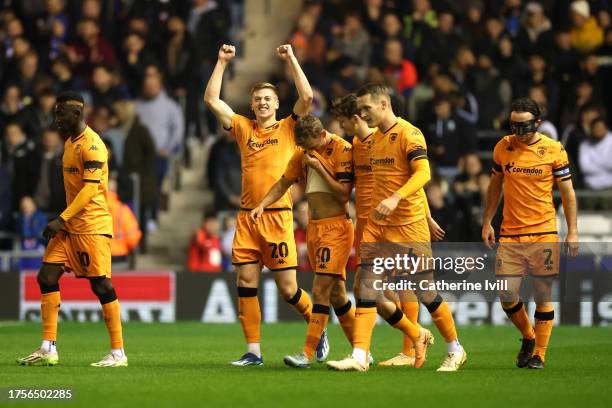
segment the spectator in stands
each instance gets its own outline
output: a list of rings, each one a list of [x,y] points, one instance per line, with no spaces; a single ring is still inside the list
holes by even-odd
[[[24,131],[29,138],[39,145],[41,141],[42,134],[44,130],[52,125],[54,120],[53,111],[56,101],[56,96],[51,88],[45,88],[37,95],[35,103],[26,107],[20,115],[20,121],[23,125]]]
[[[445,232],[445,236],[444,241],[467,241],[465,222],[465,215],[451,204],[445,196],[442,185],[437,181],[432,181],[427,185],[425,189],[430,210],[432,217]]]
[[[213,208],[215,212],[226,210],[238,210],[240,207],[240,202],[242,173],[240,152],[234,136],[230,132],[224,131],[222,136],[214,143],[210,150],[208,170],[208,181],[214,193],[214,201]]]
[[[456,51],[462,44],[462,38],[456,31],[454,15],[447,11],[442,11],[438,16],[438,27],[424,38],[423,43],[417,54],[418,67],[426,67],[433,62],[439,63],[443,66],[449,66],[451,60],[454,56]]]
[[[484,11],[484,3],[480,0],[472,0],[467,3],[467,9],[465,15],[465,20],[462,25],[461,30],[468,44],[474,45],[481,41],[486,36],[486,27],[483,21]]]
[[[38,250],[43,249],[45,243],[42,234],[48,222],[48,218],[36,205],[31,196],[25,196],[20,200],[19,230],[18,232],[22,241],[22,249],[27,250]]]
[[[612,135],[606,122],[601,116],[591,121],[590,128],[590,137],[580,143],[579,152],[579,165],[584,178],[585,184],[588,188],[596,190],[612,190],[612,151]]]
[[[163,88],[163,81],[162,74],[156,66],[148,66],[145,70],[143,85],[143,96],[136,103],[136,110],[141,122],[150,132],[156,147],[156,177],[159,190],[169,168],[169,161],[172,156],[177,154],[181,148],[184,131],[184,117],[179,105],[169,97]]]
[[[414,0],[412,3],[412,13],[404,16],[403,21],[404,27],[403,32],[403,36],[409,39],[410,41],[416,49],[420,49],[434,30],[438,27],[437,12],[433,9],[429,0]]]
[[[19,123],[15,122],[11,122],[4,128],[4,140],[0,152],[0,163],[6,166],[12,180],[12,185],[13,199],[12,208],[16,211],[22,198],[28,194],[28,189],[32,187],[26,182],[34,179],[35,176],[32,164],[35,160],[35,144],[25,136]]]
[[[110,43],[101,36],[99,23],[96,20],[85,18],[79,21],[77,27],[78,41],[67,48],[69,57],[76,68],[76,72],[87,81],[91,81],[93,68],[100,64],[113,66],[116,62],[116,57],[114,49]]]
[[[13,223],[12,193],[12,181],[6,165],[0,161],[0,197],[3,197],[0,201],[0,232],[6,232],[11,231]],[[10,243],[0,238],[0,249],[7,249],[6,246],[10,249]]]
[[[63,171],[62,162],[63,144],[60,136],[56,129],[52,128],[48,128],[43,131],[41,141],[41,147],[37,153],[39,158],[33,163],[34,169],[33,173],[34,179],[26,181],[32,190],[33,198],[38,208],[47,213],[53,218],[57,218],[66,206],[65,194],[63,182]]]
[[[46,85],[51,83],[44,84],[46,75],[39,72],[39,59],[38,54],[34,51],[29,51],[23,58],[19,60],[18,67],[18,72],[16,76],[10,80],[10,81],[18,86],[22,97],[29,104],[37,91],[37,87]]]
[[[190,272],[220,272],[222,265],[222,259],[219,233],[220,225],[216,216],[212,215],[205,215],[201,226],[198,230],[194,231],[190,240],[188,255],[187,267]]]
[[[428,123],[424,131],[427,141],[428,149],[430,157],[436,162],[440,170],[443,174],[452,175],[456,173],[456,168],[459,158],[463,155],[471,152],[476,149],[475,133],[474,127],[457,115],[453,108],[450,98],[445,96],[438,96],[434,102],[434,117],[432,121]]]
[[[528,62],[529,66],[529,72],[515,87],[515,95],[527,95],[531,87],[535,85],[541,85],[545,87],[548,98],[548,110],[552,116],[555,116],[558,108],[558,103],[559,91],[558,86],[552,75],[550,75],[547,62],[543,56],[539,54],[532,54],[529,58]]]
[[[180,98],[185,98],[185,120],[189,133],[198,136],[203,135],[200,117],[202,95],[201,88],[203,82],[199,76],[200,72],[196,43],[187,30],[185,23],[179,16],[173,16],[168,20],[167,28],[169,36],[165,47],[167,51],[163,59],[168,87],[174,91],[174,95]],[[209,121],[210,132],[216,133],[216,121]]]
[[[292,46],[296,56],[302,65],[306,63],[312,63],[318,66],[323,66],[325,62],[326,46],[325,38],[315,30],[315,20],[313,16],[309,14],[302,14],[298,19],[297,26],[289,41]]]
[[[575,1],[571,4],[570,8],[572,20],[571,39],[572,46],[580,52],[585,54],[594,51],[603,44],[604,38],[604,33],[602,29],[599,25],[596,18],[591,15],[589,2],[584,0]]]
[[[51,70],[54,80],[55,90],[58,94],[65,91],[72,91],[86,93],[87,85],[84,80],[73,73],[70,60],[66,56],[61,56],[52,61],[51,66]]]
[[[358,14],[350,13],[344,16],[344,22],[342,26],[337,27],[334,33],[333,47],[342,55],[347,56],[354,62],[357,74],[359,78],[365,78],[365,73],[370,64],[371,46],[371,41],[370,36],[364,28]]]
[[[117,117],[117,126],[114,130],[114,142],[116,155],[121,158],[120,172],[125,178],[132,173],[138,174],[140,194],[139,198],[140,212],[138,216],[140,225],[146,226],[149,220],[153,219],[155,210],[158,206],[158,186],[156,175],[155,161],[157,152],[155,144],[147,127],[143,125],[135,112],[135,106],[132,101],[124,100],[115,103],[113,107]],[[141,248],[143,253],[146,249],[147,228],[143,228],[144,233]],[[136,198],[129,195],[129,199]]]
[[[468,220],[468,231],[471,240],[478,240],[481,229],[480,221],[482,217],[483,206],[486,192],[489,184],[490,178],[489,174],[482,171],[482,164],[479,158],[475,153],[464,155],[459,161],[458,167],[461,173],[455,179],[453,185],[453,191],[456,198],[456,207],[462,209]]]
[[[40,268],[42,261],[42,256],[44,252],[45,242],[42,234],[48,222],[48,218],[43,212],[39,210],[31,197],[26,196],[21,199],[19,210],[19,218],[18,222],[19,228],[18,233],[20,237],[21,245],[21,249],[25,251],[35,251],[40,252],[40,258],[24,258],[20,260],[19,270],[35,269]]]
[[[64,12],[65,4],[64,0],[46,0],[46,11],[43,19],[38,20],[38,39],[42,45],[41,46],[43,52],[41,56],[45,62],[57,58],[63,50],[64,45],[69,33],[69,20],[68,15]]]
[[[145,37],[138,33],[130,33],[123,39],[123,52],[121,56],[122,71],[130,94],[133,97],[140,95],[142,86],[142,79],[144,76],[146,67],[155,63],[155,57],[147,50]]]
[[[512,96],[511,84],[506,80],[501,77],[498,69],[493,64],[492,58],[486,54],[482,54],[478,56],[478,63],[473,75],[473,83],[472,87],[478,104],[478,120],[476,126],[480,130],[500,129],[502,123],[507,116]]]
[[[403,95],[406,99],[410,96],[412,91],[418,82],[418,74],[415,66],[410,60],[403,58],[403,51],[401,41],[397,39],[388,39],[384,45],[384,58],[386,63],[383,68],[383,72],[386,78],[386,81],[398,95]]]
[[[546,135],[554,140],[559,140],[557,129],[553,123],[549,120],[548,115],[548,98],[547,91],[546,87],[541,84],[532,85],[529,90],[529,97],[533,100],[539,105],[541,113],[540,118],[542,121],[538,128],[538,132]]]
[[[550,52],[553,50],[554,38],[552,30],[552,24],[545,14],[543,6],[539,3],[535,1],[531,1],[525,6],[525,11],[522,18],[522,22],[516,40],[517,49],[525,58],[533,54],[538,54],[550,56]]]
[[[22,101],[19,87],[15,85],[8,85],[4,91],[4,95],[0,107],[0,130],[4,131],[5,126],[9,123],[17,121],[20,113],[24,106]]]
[[[117,75],[110,66],[100,64],[95,66],[93,70],[92,83],[92,88],[91,92],[92,102],[95,107],[104,107],[111,108],[113,103],[119,100],[124,99],[128,96],[127,89],[118,83]]]
[[[133,252],[138,245],[142,236],[137,220],[129,206],[120,201],[117,191],[117,183],[114,179],[109,179],[107,197],[108,208],[113,220],[113,236],[111,240],[111,254],[113,263],[125,262],[130,254]]]

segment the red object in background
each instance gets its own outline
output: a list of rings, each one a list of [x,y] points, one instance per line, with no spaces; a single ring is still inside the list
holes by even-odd
[[[220,272],[222,269],[222,261],[220,240],[218,236],[207,236],[203,229],[199,229],[196,234],[192,237],[188,251],[188,258],[187,267],[190,272]]]
[[[300,272],[308,272],[312,271],[308,258],[307,244],[306,229],[297,228],[294,232],[297,253],[298,255],[298,266],[297,270]]]
[[[121,272],[112,276],[112,282],[120,301],[147,301],[168,302],[174,300],[174,284],[173,273],[147,273],[139,272],[135,273]],[[62,302],[77,302],[81,301],[88,302],[98,302],[98,298],[92,293],[88,279],[76,278],[71,274],[64,274],[60,280],[60,289]],[[24,273],[22,279],[23,301],[40,301],[40,290],[37,281],[37,273]]]

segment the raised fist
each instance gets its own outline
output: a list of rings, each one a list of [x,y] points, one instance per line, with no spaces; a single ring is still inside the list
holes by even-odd
[[[220,47],[220,49],[218,54],[218,58],[221,62],[222,61],[228,62],[235,57],[235,46],[224,44]]]

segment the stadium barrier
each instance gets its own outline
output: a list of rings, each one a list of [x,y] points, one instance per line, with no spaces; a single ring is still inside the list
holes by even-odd
[[[122,320],[129,322],[173,322],[177,320],[200,321],[204,323],[238,323],[235,278],[234,273],[199,273],[164,271],[126,271],[113,274],[113,282],[122,306]],[[585,326],[606,326],[612,324],[612,257],[598,258],[584,256],[575,260],[572,265],[573,271],[569,281],[559,280],[556,291],[574,291],[563,295],[570,301],[556,302],[555,324],[569,324]],[[0,320],[13,320],[40,321],[40,297],[35,271],[17,272],[0,273]],[[465,291],[459,297],[449,292],[441,292],[452,308],[458,325],[483,324],[503,325],[509,323],[498,302],[485,299],[482,294],[475,291]],[[102,321],[100,306],[85,280],[65,274],[60,283],[62,298],[60,321]],[[268,273],[262,276],[259,294],[263,321],[267,323],[302,320],[279,295],[272,275]],[[311,273],[297,273],[300,287],[310,288],[312,281]],[[429,313],[421,306],[420,323],[431,324]],[[535,309],[535,304],[531,301],[528,306],[530,317]],[[352,287],[352,273],[347,282],[348,287]]]

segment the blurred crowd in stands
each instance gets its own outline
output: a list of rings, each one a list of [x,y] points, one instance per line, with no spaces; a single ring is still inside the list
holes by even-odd
[[[570,157],[576,188],[612,192],[612,134],[609,127],[612,110],[612,55],[611,4],[609,0],[574,1],[568,0],[305,0],[288,38],[315,91],[314,113],[323,118],[328,130],[343,135],[329,108],[331,101],[369,81],[385,81],[393,91],[395,112],[420,127],[427,138],[433,178],[426,190],[432,213],[453,241],[478,241],[483,195],[488,183],[490,154],[497,139],[508,132],[509,103],[516,97],[531,96],[545,111],[540,131],[563,143]],[[22,249],[41,248],[40,229],[65,207],[61,159],[63,142],[51,125],[56,93],[68,89],[82,92],[87,102],[88,124],[104,138],[111,152],[110,169],[116,192],[116,210],[133,209],[143,235],[140,248],[146,249],[146,232],[155,229],[158,211],[166,205],[162,184],[174,161],[188,156],[187,139],[208,137],[212,144],[206,170],[208,187],[214,192],[214,203],[192,237],[188,258],[189,270],[213,270],[229,268],[234,211],[239,207],[241,169],[239,151],[233,138],[221,129],[203,105],[201,97],[221,43],[236,43],[236,33],[242,25],[244,0],[0,0],[0,246],[5,245],[1,231],[20,234]],[[269,80],[279,86],[280,118],[289,114],[297,95],[289,76],[279,59]],[[297,245],[304,246],[306,204],[298,188],[295,192]],[[134,249],[134,226],[129,224],[117,253]]]
[[[0,250],[14,247],[11,233],[22,236],[21,250],[41,248],[40,232],[47,220],[57,216],[65,207],[61,161],[64,142],[53,127],[53,109],[57,93],[66,90],[80,91],[86,100],[87,122],[105,141],[110,152],[109,169],[115,191],[109,193],[112,210],[123,214],[126,202],[135,211],[142,233],[155,229],[158,210],[165,204],[161,186],[174,159],[183,157],[186,137],[202,137],[214,130],[214,123],[206,123],[201,96],[216,57],[219,44],[229,42],[233,27],[239,27],[243,1],[201,0],[186,1],[148,0],[127,1],[111,0],[5,0],[0,2],[0,192]],[[126,234],[116,233],[117,255],[134,248],[133,240],[121,238]],[[117,216],[125,224],[127,218]],[[125,227],[115,225],[116,231]]]

